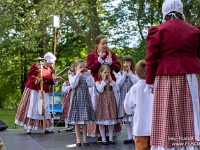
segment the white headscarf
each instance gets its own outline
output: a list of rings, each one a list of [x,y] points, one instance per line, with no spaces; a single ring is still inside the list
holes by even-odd
[[[57,59],[51,52],[47,52],[44,56],[44,58],[48,63],[52,63],[55,62],[56,58]]]
[[[168,14],[174,16],[176,19],[177,17],[175,13],[169,13],[173,11],[183,14],[182,15],[182,16],[185,21],[185,17],[183,13],[183,2],[182,4],[181,0],[165,0],[162,6],[163,20],[164,23],[165,21],[166,14],[167,16]]]

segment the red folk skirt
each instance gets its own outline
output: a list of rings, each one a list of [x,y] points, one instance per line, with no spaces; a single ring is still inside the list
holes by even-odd
[[[189,87],[187,79],[186,74],[178,75],[171,76],[167,75],[163,76],[157,76],[155,80],[154,89],[154,97],[152,122],[151,139],[151,146],[157,146],[165,148],[180,148],[184,146],[189,146],[190,143],[195,142],[194,125],[193,105]],[[197,74],[198,86],[198,92],[200,96],[200,74]],[[173,143],[184,143],[184,145],[182,146],[178,144]]]

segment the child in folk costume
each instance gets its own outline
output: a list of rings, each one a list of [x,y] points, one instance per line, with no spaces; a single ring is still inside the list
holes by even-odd
[[[75,145],[80,146],[81,146],[80,137],[80,125],[82,125],[83,141],[83,145],[85,146],[89,146],[89,144],[87,141],[87,124],[92,122],[95,121],[94,111],[88,87],[90,87],[94,85],[94,79],[91,74],[90,72],[91,71],[86,69],[86,64],[84,60],[83,59],[79,59],[74,62],[74,64],[73,68],[74,74],[69,74],[69,81],[71,88],[72,86],[72,91],[70,99],[70,106],[67,119],[67,123],[71,124],[75,124],[75,129],[77,144]]]
[[[28,80],[25,84],[25,87],[22,98],[19,105],[15,119],[15,124],[17,124],[25,127],[27,130],[26,134],[31,134],[31,129],[36,130],[43,129],[43,131],[46,125],[46,129],[45,133],[54,133],[52,130],[53,128],[51,120],[51,117],[49,109],[49,94],[50,90],[49,85],[53,85],[58,83],[59,82],[56,82],[61,80],[60,76],[52,78],[52,72],[51,68],[53,68],[56,58],[51,52],[47,52],[44,56],[44,62],[40,64],[36,63],[33,64],[30,69],[27,76],[28,76]],[[45,108],[44,109],[44,116],[42,116],[39,112],[38,103],[40,102],[41,94],[41,90],[44,94],[44,98],[43,96]],[[44,87],[40,87],[40,82],[42,82]],[[38,74],[42,75],[42,77],[39,77]],[[44,119],[46,120],[44,123]]]
[[[102,64],[105,64],[109,66],[111,70],[110,73],[113,80],[116,81],[116,78],[114,74],[113,75],[113,71],[118,72],[120,71],[121,66],[116,54],[108,49],[108,40],[106,36],[104,35],[100,35],[98,36],[97,36],[94,42],[95,48],[92,52],[88,54],[87,61],[87,69],[91,70],[91,73],[94,78],[95,82],[99,80],[98,75],[99,68],[100,68]],[[97,142],[101,142],[102,141],[100,135],[99,126],[96,124],[88,124],[88,136],[95,137],[99,137],[97,141]],[[97,92],[95,87],[93,87],[89,89],[92,97],[94,108],[96,104],[96,102]],[[114,125],[114,136],[117,136],[121,134],[121,129],[122,131],[121,125],[122,124],[118,123]],[[108,135],[108,129],[106,125],[106,132]]]
[[[119,86],[120,90],[120,97],[118,107],[118,121],[121,122],[125,122],[126,126],[127,133],[128,135],[128,139],[126,140],[124,140],[124,144],[131,143],[133,143],[132,126],[131,124],[132,120],[132,114],[130,115],[126,114],[125,110],[124,109],[124,100],[127,93],[134,84],[138,81],[138,77],[134,74],[135,70],[135,64],[132,56],[128,55],[127,55],[123,57],[122,62],[122,71],[120,72],[116,75],[117,79],[116,84]]]
[[[126,95],[124,103],[125,112],[128,114],[133,114],[134,112],[133,123],[134,121],[133,130],[133,134],[135,137],[135,142],[136,150],[150,150],[150,134],[152,118],[153,98],[153,94],[148,91],[145,91],[146,86],[145,73],[145,69],[146,65],[145,60],[140,60],[136,65],[135,69],[137,76],[141,79],[135,84],[134,84]]]
[[[69,80],[66,80],[62,85],[62,91],[64,94],[63,100],[62,103],[62,112],[61,117],[64,118],[65,118],[65,128],[68,129],[68,126],[67,119],[70,103],[70,98],[72,90],[72,88],[69,83]],[[72,74],[71,70],[69,69],[67,72],[68,76],[71,74]]]
[[[118,123],[117,122],[117,102],[119,98],[118,95],[118,87],[112,79],[110,72],[110,67],[107,65],[101,65],[100,69],[99,70],[99,75],[100,81],[98,81],[95,83],[98,94],[97,102],[95,112],[96,122],[99,126],[100,133],[102,138],[102,144],[105,145],[112,144],[116,144],[114,140],[113,139],[114,124]],[[105,130],[105,125],[108,125],[109,136],[109,140],[108,142],[106,141]]]

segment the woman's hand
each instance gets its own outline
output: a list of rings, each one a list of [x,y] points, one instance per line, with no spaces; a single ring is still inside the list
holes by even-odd
[[[112,58],[112,55],[110,51],[109,50],[107,58],[108,60]]]

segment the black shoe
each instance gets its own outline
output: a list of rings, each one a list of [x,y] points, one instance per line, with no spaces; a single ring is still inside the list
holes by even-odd
[[[112,141],[108,141],[109,144],[111,144],[115,145],[116,143],[114,140]]]
[[[50,134],[54,133],[54,131],[50,131],[46,130],[45,132],[46,134]]]
[[[109,142],[105,141],[100,142],[103,144],[101,145],[108,145],[108,143]]]
[[[126,144],[130,143],[134,143],[134,140],[132,139],[126,139],[128,140],[124,140],[123,143]]]
[[[27,135],[30,135],[32,133],[30,132],[26,132]]]
[[[84,147],[85,146],[89,146],[89,143],[87,142],[83,142]]]
[[[75,144],[77,145],[75,146],[81,146],[82,145],[81,142],[79,142]]]
[[[97,143],[101,143],[102,141],[102,137],[100,137],[97,139]]]

